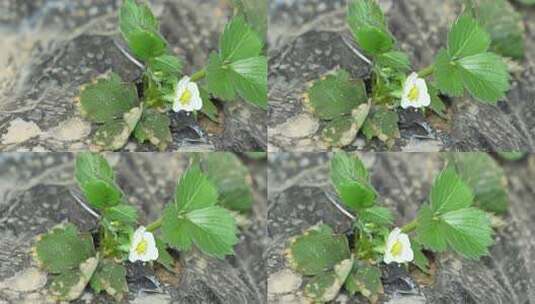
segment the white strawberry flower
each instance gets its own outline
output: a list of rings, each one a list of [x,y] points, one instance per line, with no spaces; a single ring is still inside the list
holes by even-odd
[[[409,238],[407,234],[401,232],[401,228],[396,228],[391,231],[387,239],[385,252],[384,255],[384,261],[387,265],[392,262],[401,263],[409,262],[413,260],[414,256],[413,250],[412,250]]]
[[[428,89],[425,81],[423,78],[419,78],[417,73],[413,72],[407,78],[403,86],[402,97],[401,102],[401,106],[404,110],[410,107],[419,108],[429,106],[431,102],[431,98],[428,92]]]
[[[202,101],[197,84],[194,82],[190,81],[190,77],[184,76],[177,84],[172,108],[174,112],[185,111],[190,112],[202,109]]]
[[[153,234],[146,231],[144,226],[140,226],[134,233],[131,241],[129,257],[129,261],[133,262],[139,261],[146,262],[158,259],[158,251]]]

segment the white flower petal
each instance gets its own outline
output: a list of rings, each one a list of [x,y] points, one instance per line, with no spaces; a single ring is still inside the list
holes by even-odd
[[[398,238],[401,232],[401,229],[397,227],[390,232],[390,233],[387,239],[387,246],[391,247],[395,242]]]
[[[407,82],[408,82],[412,83],[419,78],[418,74],[416,72],[412,72],[407,78]]]
[[[173,105],[173,111],[175,112],[179,112],[181,109],[182,111],[182,105],[180,101],[180,98],[186,89],[184,86],[180,87],[177,85],[175,99]]]
[[[391,254],[389,253],[385,253],[383,261],[387,264],[391,264],[389,263],[393,262],[393,258]]]
[[[403,109],[406,109],[412,106],[409,100],[407,99],[409,98],[403,97],[401,101],[401,104],[400,104]]]
[[[407,234],[401,232],[401,229],[395,227],[390,233],[387,239],[385,251],[383,259],[385,263],[389,264],[393,261],[399,263],[403,263],[412,261],[414,257],[414,254],[411,247],[410,240]],[[392,254],[392,247],[397,244],[397,246],[401,246],[399,254],[395,255]]]
[[[419,78],[417,73],[413,72],[407,78],[403,86],[401,102],[400,104],[403,109],[406,109],[410,107],[418,108],[423,107],[430,105],[431,100],[429,95],[427,86],[425,80],[421,78]],[[418,98],[415,100],[410,100],[409,95],[411,91],[415,86],[418,90]]]
[[[146,262],[158,259],[158,252],[153,234],[150,232],[146,232],[145,227],[141,226],[134,232],[132,239],[129,254],[129,261],[132,262],[141,261]],[[139,254],[136,249],[141,242],[146,242],[146,249],[144,253]]]
[[[203,103],[198,87],[196,83],[190,83],[191,87],[190,90],[192,93],[192,106],[193,110],[200,110],[202,107]]]
[[[413,257],[413,253],[411,245],[410,240],[407,234],[403,233],[399,235],[399,240],[402,244],[403,245],[403,249],[400,255],[400,259],[406,262],[408,262],[412,261]]]
[[[143,226],[141,226],[137,228],[133,235],[132,239],[131,248],[135,248],[134,245],[135,244],[139,243],[143,238],[145,231],[145,227]]]
[[[431,103],[431,98],[429,94],[425,94],[422,98],[421,102],[422,106],[426,107],[430,105]]]
[[[190,83],[190,77],[188,76],[183,76],[177,84],[175,90],[175,99],[172,108],[174,112],[178,112],[185,109],[182,105],[180,101],[181,97],[188,88],[188,86]]]
[[[134,251],[130,251],[129,256],[128,258],[131,263],[132,263],[136,262],[139,258],[138,257],[135,253]]]
[[[182,89],[184,90],[190,82],[190,77],[188,76],[184,76],[177,84],[177,89]]]
[[[185,111],[190,112],[196,110],[202,109],[202,102],[197,84],[195,82],[191,82],[189,76],[185,76],[176,84],[175,99],[172,108],[174,112]],[[188,103],[184,104],[179,100],[187,90],[191,95],[190,99]]]
[[[412,249],[409,247],[405,248],[404,246],[404,249],[400,255],[399,258],[400,262],[399,263],[411,262],[413,260],[414,256]]]

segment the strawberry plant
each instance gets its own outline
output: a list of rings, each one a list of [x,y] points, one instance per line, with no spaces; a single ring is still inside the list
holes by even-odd
[[[451,26],[443,48],[437,52],[434,62],[419,71],[412,71],[411,56],[397,47],[396,39],[389,29],[388,21],[376,0],[349,0],[347,11],[347,23],[355,41],[362,52],[355,50],[371,67],[368,89],[363,79],[355,79],[344,69],[337,70],[315,82],[308,90],[306,101],[314,113],[324,124],[321,136],[328,145],[334,147],[343,147],[352,144],[359,131],[369,140],[377,138],[391,148],[400,134],[398,125],[400,109],[412,109],[424,111],[428,108],[441,118],[446,118],[446,105],[443,100],[448,97],[458,97],[468,94],[479,102],[495,105],[499,100],[503,100],[510,87],[510,77],[504,57],[520,60],[524,55],[524,47],[522,18],[506,0],[480,0],[466,1],[465,10]]]
[[[267,109],[267,60],[263,53],[264,44],[263,39],[246,20],[241,14],[235,16],[226,25],[219,39],[219,50],[212,52],[207,60],[206,67],[189,76],[182,74],[182,60],[170,52],[168,43],[159,30],[159,22],[146,4],[138,4],[133,0],[124,0],[118,16],[120,32],[134,57],[143,63],[142,92],[138,92],[134,83],[124,82],[117,74],[113,73],[84,86],[80,94],[80,100],[82,115],[99,126],[93,138],[93,147],[97,150],[117,150],[123,147],[133,135],[139,143],[149,142],[163,151],[172,140],[170,128],[169,112],[185,112],[194,115],[200,113],[217,122],[218,111],[213,101],[232,101],[240,98],[263,109]]]
[[[379,204],[380,197],[370,181],[369,173],[361,161],[355,156],[342,152],[335,153],[331,161],[331,181],[342,204],[352,215],[352,234],[338,234],[329,225],[320,224],[291,239],[285,253],[288,265],[295,271],[309,278],[303,290],[306,297],[320,303],[332,301],[342,289],[351,295],[360,294],[375,303],[383,290],[381,266],[385,264],[395,263],[403,265],[411,264],[427,274],[429,270],[429,261],[423,250],[437,254],[447,251],[452,251],[467,259],[477,260],[489,253],[489,248],[493,244],[490,214],[501,214],[506,212],[507,197],[504,173],[490,156],[480,153],[464,153],[447,155],[448,165],[436,176],[426,202],[422,204],[414,220],[400,227],[393,228],[395,221],[393,213],[387,208]]]
[[[238,243],[238,228],[235,218],[238,212],[245,213],[251,208],[252,197],[247,170],[241,162],[232,154],[216,153],[199,157],[184,173],[179,180],[171,200],[166,204],[161,217],[146,226],[142,225],[137,208],[129,203],[127,197],[118,184],[113,170],[104,157],[97,154],[82,153],[76,158],[75,177],[79,187],[85,198],[84,208],[97,218],[98,225],[95,233],[81,232],[73,223],[64,223],[39,236],[34,248],[34,257],[40,267],[49,273],[52,279],[49,292],[56,300],[69,301],[77,299],[89,285],[96,293],[105,292],[117,301],[121,301],[128,290],[126,278],[126,266],[130,263],[157,263],[174,273],[174,259],[168,250],[173,249],[182,252],[190,251],[194,247],[205,255],[221,259],[228,255],[234,255],[233,246]],[[218,157],[218,168],[228,168],[225,172],[214,171],[213,157]]]

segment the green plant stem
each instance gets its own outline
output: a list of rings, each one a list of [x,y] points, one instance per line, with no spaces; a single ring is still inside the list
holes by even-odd
[[[434,65],[431,65],[419,71],[418,74],[419,77],[424,78],[430,75],[434,72]]]
[[[205,69],[203,69],[196,72],[191,76],[190,80],[194,82],[199,80],[205,77],[206,76],[206,72]]]
[[[158,229],[162,225],[163,221],[163,217],[161,217],[157,219],[157,220],[150,224],[146,227],[146,231],[151,232],[153,232]]]
[[[418,223],[417,219],[414,219],[414,220],[405,225],[401,228],[402,232],[407,233],[408,233],[416,229],[419,223]]]

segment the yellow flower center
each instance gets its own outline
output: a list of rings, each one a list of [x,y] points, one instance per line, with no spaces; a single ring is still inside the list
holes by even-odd
[[[137,244],[135,250],[138,255],[142,255],[146,253],[148,245],[148,242],[144,239]]]
[[[393,256],[397,256],[400,255],[403,247],[402,243],[398,240],[397,239],[391,248],[391,253]]]
[[[413,86],[409,92],[408,95],[408,99],[413,102],[415,102],[418,98],[420,93],[418,88],[416,87],[418,86]]]
[[[179,99],[179,100],[182,105],[188,105],[190,103],[192,96],[191,92],[190,92],[187,88],[183,93]]]

